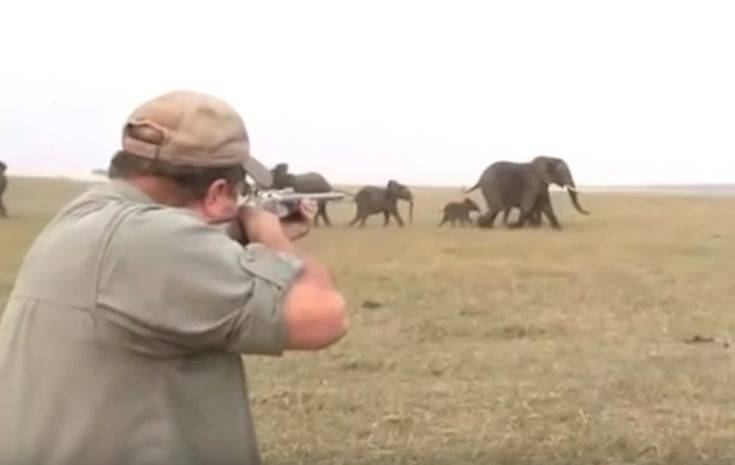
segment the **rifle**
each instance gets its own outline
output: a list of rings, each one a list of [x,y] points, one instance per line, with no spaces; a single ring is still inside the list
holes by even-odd
[[[345,193],[334,191],[330,192],[308,193],[295,192],[293,189],[283,189],[281,190],[259,190],[240,199],[240,205],[245,204],[264,209],[273,213],[282,218],[286,217],[297,212],[299,207],[300,201],[304,200],[323,201],[330,201],[341,200],[345,198]]]

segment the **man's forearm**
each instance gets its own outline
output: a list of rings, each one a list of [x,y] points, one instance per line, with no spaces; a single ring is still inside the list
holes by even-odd
[[[323,289],[333,289],[334,285],[327,267],[323,265],[301,250],[283,233],[275,232],[266,237],[260,238],[256,242],[276,252],[283,253],[294,257],[301,262],[301,274],[300,279],[311,282],[309,283]]]
[[[301,250],[286,238],[279,239],[274,239],[273,241],[263,242],[263,245],[275,251],[293,256],[301,262],[301,273],[299,279],[321,289],[334,289],[334,284],[330,274],[328,268]]]
[[[233,228],[231,236],[241,234],[244,238],[240,243],[253,242],[258,243],[276,252],[289,255],[301,261],[301,273],[299,280],[322,290],[335,290],[330,274],[327,268],[300,250],[289,237],[285,229],[286,225],[272,214],[252,209],[243,210],[244,217],[240,217],[239,228]]]

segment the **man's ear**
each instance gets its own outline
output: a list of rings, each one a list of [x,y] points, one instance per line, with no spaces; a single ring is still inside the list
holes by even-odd
[[[231,185],[224,179],[220,178],[211,183],[207,189],[204,199],[203,199],[205,206],[211,206],[217,203],[221,196],[232,196],[234,191]]]
[[[237,187],[232,185],[224,179],[217,179],[209,185],[203,197],[197,201],[193,207],[197,210],[205,221],[212,224],[231,219],[234,213],[233,206],[236,210],[238,192],[236,192]]]

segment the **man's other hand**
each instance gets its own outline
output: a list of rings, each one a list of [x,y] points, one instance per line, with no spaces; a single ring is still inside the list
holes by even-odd
[[[304,237],[309,233],[313,225],[317,210],[317,203],[311,200],[301,200],[298,206],[298,210],[294,213],[280,220],[285,234],[291,241],[295,241]]]

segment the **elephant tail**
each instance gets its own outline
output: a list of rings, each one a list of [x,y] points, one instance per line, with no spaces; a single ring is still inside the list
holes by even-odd
[[[475,185],[468,189],[464,189],[463,187],[462,191],[464,193],[469,193],[479,188],[481,184],[481,180],[483,179],[479,179]]]

